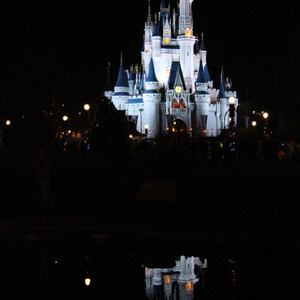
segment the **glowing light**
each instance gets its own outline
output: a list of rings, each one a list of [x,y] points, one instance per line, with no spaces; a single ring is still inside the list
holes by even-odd
[[[134,137],[131,135],[129,135],[129,138],[132,139]]]
[[[233,105],[235,102],[235,97],[229,97],[229,98],[228,100],[229,104]]]
[[[169,38],[166,37],[165,40],[165,44],[169,44]]]
[[[85,104],[84,106],[84,110],[88,111],[89,109],[90,111],[90,105],[89,104]]]
[[[67,121],[68,120],[68,116],[64,115],[66,116],[63,116],[63,121]]]
[[[182,89],[180,86],[176,86],[175,89],[176,94],[177,93],[181,93]]]
[[[187,29],[186,27],[185,34],[186,37],[190,37],[191,35],[191,31],[188,27]]]
[[[168,275],[167,274],[165,279],[166,283],[170,283],[170,276]]]
[[[187,291],[191,291],[192,290],[192,286],[191,282],[188,282],[186,285],[186,289]]]
[[[88,286],[91,284],[91,279],[89,278],[85,278],[85,285]]]
[[[269,115],[267,114],[269,113],[265,112],[263,114],[263,118],[266,119],[267,119]]]
[[[257,124],[257,122],[256,121],[252,121],[252,125],[254,128]]]
[[[11,125],[11,121],[9,120],[7,120],[6,123],[7,126]]]
[[[145,125],[145,129],[148,129],[150,127],[147,125]]]

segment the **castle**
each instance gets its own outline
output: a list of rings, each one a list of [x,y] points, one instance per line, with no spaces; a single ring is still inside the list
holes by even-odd
[[[202,33],[200,42],[194,34],[193,29],[192,0],[180,0],[178,7],[171,12],[170,4],[166,5],[165,1],[161,0],[160,10],[153,23],[151,12],[150,0],[149,1],[147,19],[145,23],[143,48],[141,52],[141,63],[144,71],[140,71],[138,65],[125,71],[121,60],[117,82],[113,91],[106,89],[105,96],[111,99],[117,110],[124,111],[128,119],[135,122],[137,131],[144,134],[151,138],[161,135],[176,133],[181,133],[193,136],[217,137],[223,129],[229,128],[229,124],[236,124],[237,114],[229,113],[230,107],[236,111],[238,104],[236,92],[231,90],[232,85],[227,77],[226,81],[222,67],[219,89],[214,88],[209,72],[207,62],[207,54]],[[235,100],[233,105],[229,105],[229,98]]]

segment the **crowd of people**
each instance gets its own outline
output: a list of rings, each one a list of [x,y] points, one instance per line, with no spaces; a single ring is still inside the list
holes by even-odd
[[[236,137],[202,138],[180,138],[173,136],[169,136],[158,139],[150,140],[145,139],[137,141],[132,141],[129,155],[134,158],[139,159],[155,159],[178,160],[239,160],[262,161],[269,161],[271,162],[287,160],[300,160],[300,144],[293,141],[282,141],[278,139],[268,137],[260,139],[250,138],[245,139]]]

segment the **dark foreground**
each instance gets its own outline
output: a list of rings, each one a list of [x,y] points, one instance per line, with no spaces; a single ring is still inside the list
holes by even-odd
[[[0,285],[10,291],[11,299],[25,298],[32,299],[99,299],[102,295],[106,299],[126,298],[143,299],[144,291],[142,264],[149,267],[173,266],[177,255],[193,255],[209,261],[206,287],[199,290],[197,295],[202,299],[261,299],[267,296],[276,299],[296,299],[299,291],[299,278],[298,274],[299,258],[299,164],[291,162],[278,163],[256,162],[222,162],[192,161],[147,162],[87,160],[75,161],[68,160],[54,163],[51,170],[52,204],[46,207],[40,204],[38,183],[33,169],[29,163],[1,163],[1,262],[3,278]],[[236,287],[232,285],[227,263],[228,259],[235,259],[237,263]],[[83,286],[86,271],[90,272],[93,283],[90,287]]]

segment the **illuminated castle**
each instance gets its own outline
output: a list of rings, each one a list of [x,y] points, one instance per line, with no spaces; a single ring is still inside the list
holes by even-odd
[[[147,21],[145,23],[143,48],[141,54],[142,73],[137,65],[125,71],[121,60],[117,82],[113,92],[108,90],[105,93],[112,101],[117,109],[124,111],[128,118],[135,122],[137,131],[145,133],[151,138],[160,135],[165,135],[172,132],[185,133],[191,136],[216,136],[220,134],[222,129],[229,127],[229,97],[235,97],[234,107],[237,108],[238,102],[235,91],[231,91],[231,82],[225,78],[222,69],[219,89],[214,88],[209,74],[207,62],[207,53],[202,34],[199,48],[198,40],[193,31],[192,0],[181,0],[176,8],[171,12],[170,3],[167,7],[165,1],[161,0],[160,10],[153,23],[151,12],[150,1],[149,1]],[[236,113],[233,119],[237,119]]]

